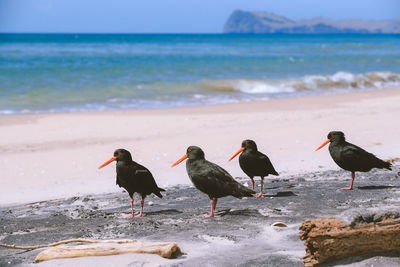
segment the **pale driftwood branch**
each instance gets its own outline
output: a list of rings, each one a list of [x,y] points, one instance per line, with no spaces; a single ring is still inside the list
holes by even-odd
[[[92,256],[103,256],[124,254],[131,253],[141,253],[156,254],[162,257],[170,259],[175,258],[183,254],[177,244],[172,242],[168,243],[161,243],[157,242],[151,243],[143,242],[135,240],[108,240],[104,241],[96,240],[95,244],[86,245],[64,246],[50,248],[38,254],[34,262],[36,263],[41,262],[46,260],[66,258],[70,258]]]
[[[0,244],[1,247],[16,249],[31,250],[40,248],[53,247],[43,251],[38,254],[34,262],[37,263],[42,261],[54,259],[69,258],[91,256],[100,256],[115,255],[131,253],[142,253],[155,254],[168,259],[176,258],[185,253],[182,252],[177,244],[173,242],[164,243],[156,242],[141,242],[141,241],[125,239],[121,240],[101,240],[79,239],[72,239],[68,240],[64,240],[50,244],[33,246],[20,246],[4,244]],[[78,243],[76,242],[87,243],[93,243],[89,245],[64,246],[56,247],[55,246],[71,243]]]
[[[303,233],[299,236],[301,240],[305,240],[306,255],[303,259],[304,266],[315,266],[321,263],[340,259],[351,256],[370,254],[376,254],[385,252],[400,253],[400,218],[385,218],[378,222],[355,226],[348,225],[335,218],[321,218],[305,221],[299,228]]]
[[[29,246],[20,246],[5,244],[0,244],[0,247],[2,247],[14,249],[31,250],[47,247],[52,247],[57,246],[63,244],[79,242],[91,243],[95,243],[102,242],[101,240],[97,240],[79,239],[71,239],[69,240],[65,240],[49,244],[45,245]]]

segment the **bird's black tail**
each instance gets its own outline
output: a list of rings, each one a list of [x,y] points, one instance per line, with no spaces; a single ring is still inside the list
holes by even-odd
[[[389,170],[393,170],[391,169],[392,165],[390,162],[385,161],[381,161],[381,168],[385,168]]]
[[[164,191],[165,191],[165,189],[159,188],[157,189],[160,191],[156,192],[152,192],[160,198],[162,198],[163,197],[161,193],[159,192]]]
[[[256,192],[252,190],[241,184],[237,182],[234,186],[232,195],[235,197],[239,198],[246,197],[252,197],[255,193]]]

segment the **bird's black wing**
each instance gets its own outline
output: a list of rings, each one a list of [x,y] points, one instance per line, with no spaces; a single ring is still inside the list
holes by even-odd
[[[131,164],[118,164],[117,162],[117,167],[116,169],[117,173],[117,177],[116,182],[118,186],[125,188],[129,193],[133,193],[135,192],[130,189],[134,188],[134,177],[135,169],[133,165]]]
[[[374,168],[385,168],[390,169],[390,164],[381,160],[381,159],[377,158],[374,154],[370,153],[359,147],[348,142],[341,150],[340,154],[341,158],[341,163],[346,167],[345,169],[356,171],[368,171]]]
[[[162,195],[161,196],[160,191],[165,191],[165,190],[158,187],[152,174],[147,168],[135,162],[133,163],[135,164],[131,165],[135,182],[134,181],[136,189],[137,187],[137,192],[142,193],[147,195],[153,193],[160,197],[161,199]]]
[[[259,162],[259,164],[264,170],[266,174],[268,174],[279,175],[274,168],[274,167],[271,162],[269,158],[264,154],[258,151],[256,157],[257,155],[257,162]]]
[[[211,162],[207,162],[209,166],[207,176],[208,183],[220,193],[224,196],[228,195],[232,195],[240,198],[246,196],[252,196],[255,192],[251,190],[239,183],[224,169],[218,165]]]

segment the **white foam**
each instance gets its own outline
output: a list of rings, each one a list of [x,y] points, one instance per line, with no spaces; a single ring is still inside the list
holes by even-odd
[[[351,73],[345,72],[338,72],[331,76],[326,77],[334,82],[340,82],[342,81],[349,82],[349,83],[354,81],[355,79],[355,75]]]
[[[287,86],[284,84],[277,84],[275,85],[271,83],[264,81],[241,80],[237,80],[239,81],[233,84],[233,88],[238,91],[239,91],[252,94],[269,93],[270,93],[293,92],[295,90],[289,86]]]
[[[236,243],[234,241],[224,237],[218,236],[203,235],[199,235],[198,237],[210,243],[212,243],[216,245],[232,245]]]
[[[0,110],[0,115],[9,115],[14,114],[17,112],[13,110],[9,110],[7,109],[5,110]]]
[[[291,224],[284,228],[273,227],[269,225],[264,227],[262,234],[265,238],[262,239],[275,250],[274,253],[276,252],[287,255],[289,254],[295,256],[304,254],[304,244],[298,239],[290,238],[294,236],[298,236],[299,232],[298,227],[299,229],[299,224]],[[290,250],[287,249],[290,248]]]
[[[194,93],[193,98],[198,99],[202,99],[206,98],[206,96],[202,94],[195,94]]]
[[[320,91],[344,89],[346,90],[357,89],[377,89],[382,88],[395,87],[400,85],[400,74],[389,72],[371,72],[358,74],[354,74],[349,72],[340,71],[330,75],[307,75],[300,78],[296,78],[269,80],[245,80],[245,79],[226,81],[218,81],[218,84],[231,85],[234,91],[238,91],[249,94],[287,93],[301,91]],[[214,88],[219,88],[217,84]]]

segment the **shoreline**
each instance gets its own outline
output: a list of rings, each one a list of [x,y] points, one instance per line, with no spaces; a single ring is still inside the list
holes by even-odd
[[[400,116],[400,88],[394,88],[364,91],[306,96],[204,106],[141,110],[113,111],[92,111],[72,113],[42,114],[25,114],[0,116],[0,167],[3,171],[0,192],[0,206],[19,203],[88,194],[121,192],[115,184],[115,168],[109,167],[98,171],[97,167],[111,156],[116,148],[125,148],[131,151],[134,160],[149,168],[160,186],[186,185],[190,184],[184,167],[170,169],[170,164],[182,156],[189,145],[197,145],[203,148],[207,159],[220,165],[227,170],[235,177],[243,176],[236,159],[228,164],[227,159],[240,147],[241,141],[249,138],[256,141],[260,150],[268,155],[279,173],[290,174],[319,170],[338,169],[326,150],[313,153],[314,149],[326,139],[326,134],[332,130],[342,130],[346,135],[348,141],[356,144],[383,159],[399,157],[400,145],[398,141],[400,130],[395,124]]]
[[[352,100],[345,101],[341,96],[345,95],[354,96],[360,96],[364,99],[369,99],[377,97],[381,97],[388,93],[400,94],[400,87],[391,87],[387,88],[383,88],[361,89],[353,91],[320,92],[315,94],[297,95],[264,99],[245,100],[243,101],[228,103],[221,103],[206,105],[185,106],[179,107],[155,108],[108,110],[91,110],[67,112],[41,113],[11,114],[0,115],[0,127],[7,120],[4,118],[24,118],[24,117],[36,119],[48,116],[69,115],[78,114],[82,115],[86,114],[95,115],[106,115],[109,113],[118,113],[122,114],[133,113],[131,114],[138,113],[137,115],[150,115],[147,113],[159,113],[164,110],[166,114],[180,114],[185,111],[190,111],[193,113],[210,113],[221,112],[238,113],[242,113],[244,110],[226,110],[238,106],[248,106],[246,111],[260,111],[251,104],[261,105],[259,104],[273,103],[274,107],[285,108],[285,107],[290,109],[293,107],[286,106],[295,100],[308,99],[318,99],[322,97],[331,97],[334,99],[339,99],[343,102],[348,102]],[[317,103],[311,107],[313,108],[325,106]],[[159,116],[164,114],[155,114]],[[275,102],[283,102],[281,104]],[[271,107],[263,107],[269,109]]]

